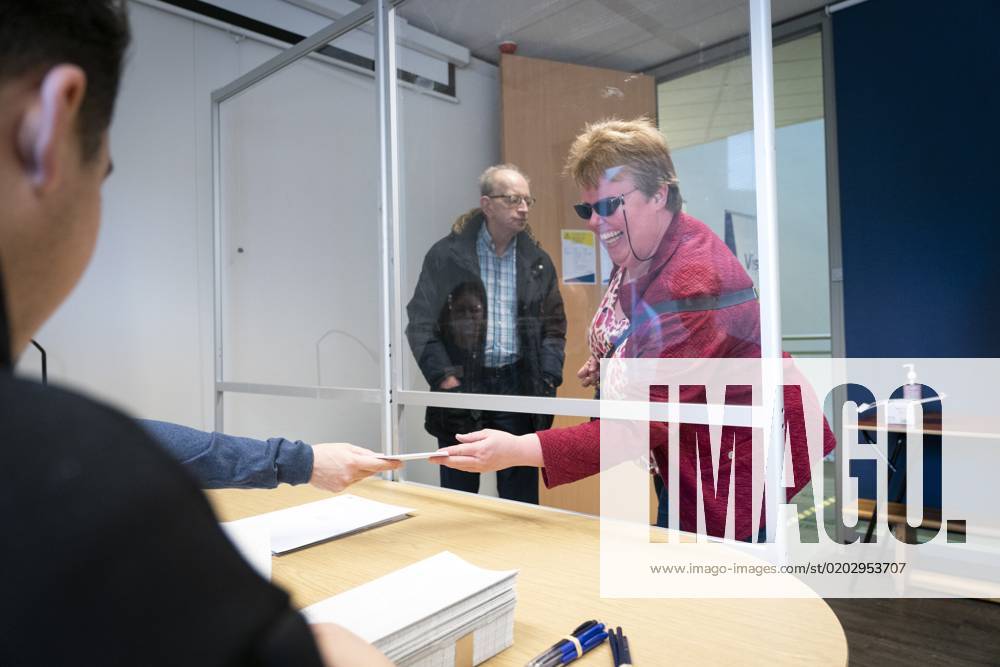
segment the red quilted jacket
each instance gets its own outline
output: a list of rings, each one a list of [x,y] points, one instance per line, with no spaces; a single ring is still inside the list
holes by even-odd
[[[623,312],[631,321],[649,305],[681,299],[725,295],[752,287],[752,280],[724,243],[705,224],[681,212],[671,223],[647,272],[634,282],[622,284],[619,296]],[[699,310],[658,315],[639,324],[624,342],[620,355],[627,358],[745,358],[760,357],[759,302],[753,300],[715,310]],[[538,432],[544,461],[543,479],[548,487],[564,484],[600,472],[600,421],[596,420],[575,426]],[[803,399],[816,401],[811,391],[806,388],[800,393],[786,388],[784,399],[789,441],[793,452],[793,487],[788,490],[789,499],[809,482],[807,443],[802,420]],[[751,534],[750,517],[740,509],[746,506],[751,481],[749,431],[737,431],[733,460],[721,456],[719,478],[728,480],[731,462],[736,461],[736,536],[743,539]],[[697,468],[693,456],[685,456],[684,438],[694,438],[694,429],[681,430],[682,443],[679,476],[682,495],[696,493]],[[667,481],[667,429],[665,424],[650,424],[651,451],[663,479]],[[723,536],[727,509],[725,501],[705,503],[706,532],[716,536]],[[681,530],[696,530],[696,505],[682,502],[680,508]],[[824,420],[823,455],[834,449],[835,438]],[[711,479],[712,472],[701,468],[703,485]],[[653,392],[650,400],[667,400]],[[696,396],[681,396],[681,401],[692,401]]]

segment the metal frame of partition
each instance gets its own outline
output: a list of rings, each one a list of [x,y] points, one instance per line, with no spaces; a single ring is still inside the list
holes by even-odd
[[[600,417],[600,406],[598,400],[582,399],[484,395],[469,395],[400,389],[394,392],[397,405],[430,406],[457,408],[477,408],[488,402],[491,408],[505,411],[587,417]],[[755,127],[765,132],[765,137],[758,140],[757,147],[766,143],[772,148],[754,163],[758,183],[765,182],[761,177],[761,170],[770,171],[770,196],[774,202],[774,133],[773,88],[770,71],[772,52],[770,17],[770,0],[748,0],[752,18],[755,14],[764,15],[763,22],[755,26],[751,20],[750,33],[758,45],[758,57],[767,61],[766,86],[764,82],[765,73],[756,70],[752,71],[756,111],[758,90],[762,100],[766,100],[770,110],[763,118],[755,118]],[[770,298],[774,303],[766,315],[762,306],[762,331],[765,318],[769,317],[770,329],[777,333],[777,343],[763,348],[765,358],[781,359],[780,315],[776,290]],[[770,219],[761,220],[758,229],[758,238],[770,243],[772,237],[776,245],[776,207],[771,206]],[[650,417],[665,420],[672,404],[650,404]],[[776,246],[769,260],[761,255],[762,265],[766,261],[772,264],[775,274],[773,284],[777,290],[777,255]],[[749,413],[735,417],[745,423],[763,424],[768,420],[753,416]],[[806,28],[795,23],[794,28],[799,34]],[[774,473],[779,481],[781,472],[776,465]],[[758,187],[758,197],[768,196]],[[731,46],[722,49],[731,54]],[[742,38],[744,45],[746,49],[746,38]],[[700,53],[691,58],[701,58]]]
[[[395,8],[388,5],[386,0],[376,0],[376,90],[380,137],[380,175],[379,202],[382,249],[381,263],[382,275],[381,302],[383,306],[383,379],[382,442],[383,452],[388,453],[398,450],[400,410],[393,403],[393,389],[400,384],[402,376],[400,327],[396,321],[400,312],[401,276],[398,263],[399,251],[399,199],[396,60]],[[393,470],[392,477],[396,478],[399,474]]]
[[[224,425],[224,394],[230,392],[331,400],[352,400],[383,405],[383,451],[392,451],[393,422],[391,389],[397,380],[392,369],[399,364],[391,361],[393,323],[388,316],[394,309],[394,296],[390,286],[399,284],[398,267],[392,279],[388,248],[398,226],[398,164],[396,149],[395,23],[395,8],[405,0],[369,0],[363,5],[221,88],[212,92],[211,99],[213,224],[215,389],[214,426],[220,432]],[[380,167],[379,209],[381,246],[381,302],[383,311],[382,348],[384,359],[382,366],[382,389],[317,386],[295,386],[254,383],[227,382],[224,378],[222,253],[221,140],[220,109],[224,102],[341,36],[373,19],[376,24],[376,109],[379,121]]]
[[[780,289],[778,256],[774,96],[773,91],[773,42],[771,28],[770,0],[750,0],[750,37],[754,127],[755,183],[759,269],[762,376],[762,404],[764,415],[771,415],[763,424],[763,435],[768,451],[765,468],[765,504],[769,508],[778,506],[778,492],[782,489],[785,435],[784,428],[783,364],[781,345]],[[766,515],[768,537],[783,545],[785,523],[778,520],[777,512],[769,511]]]
[[[586,399],[454,394],[403,389],[402,384],[402,279],[399,264],[399,181],[395,52],[395,11],[406,0],[369,0],[364,5],[211,94],[211,106],[214,252],[215,429],[224,430],[224,395],[228,392],[377,403],[382,405],[382,448],[385,453],[399,452],[402,434],[399,426],[405,405],[465,408],[488,406],[502,411],[600,417],[600,402]],[[226,382],[224,374],[223,321],[221,154],[220,108],[222,103],[336,38],[374,19],[376,46],[375,90],[379,133],[379,211],[381,247],[382,385],[381,389]],[[784,450],[782,400],[777,388],[781,383],[781,341],[777,286],[778,272],[774,146],[774,128],[770,0],[748,0],[750,11],[750,37],[754,101],[755,161],[758,203],[758,247],[761,253],[761,301],[762,347],[764,359],[775,362],[765,377],[765,409],[745,408],[735,420],[763,425],[772,453]],[[665,420],[670,410],[681,406],[667,404],[650,404],[650,418]],[[777,489],[782,476],[781,465],[767,467],[768,488]],[[769,532],[774,513],[768,513]],[[770,460],[783,461],[783,454]]]
[[[834,358],[846,358],[846,342],[843,285],[843,263],[839,173],[839,153],[837,143],[836,91],[833,46],[833,27],[829,8],[821,20],[823,75],[824,120],[827,172],[827,197],[828,243],[830,277],[831,353]],[[838,438],[835,454],[835,476],[834,511],[837,518],[835,525],[836,542],[846,543],[846,532],[842,522],[843,506],[844,471],[842,462],[843,446],[842,438]],[[832,416],[832,427],[837,435],[842,433],[843,421],[841,410],[835,410]],[[841,406],[846,403],[847,393],[845,387],[834,391],[834,405]]]

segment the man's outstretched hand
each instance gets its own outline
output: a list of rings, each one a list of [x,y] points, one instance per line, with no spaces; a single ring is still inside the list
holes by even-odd
[[[321,443],[313,446],[313,469],[309,483],[319,488],[333,492],[339,492],[358,481],[379,472],[397,469],[403,465],[400,461],[381,459],[373,451],[347,443]]]

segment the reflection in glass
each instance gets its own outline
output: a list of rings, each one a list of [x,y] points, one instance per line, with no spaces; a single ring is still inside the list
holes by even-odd
[[[566,171],[580,189],[577,213],[589,212],[588,227],[603,244],[615,265],[610,283],[590,327],[590,355],[583,381],[614,384],[609,374],[593,377],[599,359],[680,359],[697,367],[715,358],[760,358],[760,312],[752,279],[720,237],[700,221],[682,210],[682,193],[667,143],[658,128],[645,118],[630,121],[612,120],[589,124],[569,148]],[[563,485],[601,472],[602,462],[616,461],[613,453],[635,443],[602,438],[600,419],[579,425],[542,431],[525,438],[493,431],[461,447],[461,457],[471,457],[480,469],[493,470],[509,464],[544,464],[547,486]],[[672,497],[696,498],[702,479],[718,470],[723,499],[704,502],[708,534],[721,537],[726,525],[730,476],[740,493],[749,488],[753,454],[751,428],[736,429],[732,451],[713,465],[711,449],[694,429],[681,428],[680,443],[672,443],[681,453]],[[655,422],[635,436],[641,446],[650,448],[652,468],[657,472],[659,503],[656,524],[668,525],[669,432],[667,424]],[[645,397],[658,402],[706,403],[704,386],[680,386],[679,396],[669,394],[667,385],[647,383]],[[794,461],[808,461],[808,439],[793,427],[788,434]],[[764,540],[746,514],[737,518],[735,537],[742,540]],[[696,505],[681,503],[679,528],[686,531],[698,530]],[[800,414],[805,398],[789,387],[784,393],[785,414]],[[727,403],[750,405],[752,388],[747,384],[727,392]],[[797,494],[809,480],[810,467],[796,465],[790,496]],[[824,420],[821,451],[827,455],[834,447],[833,435]],[[443,462],[461,468],[464,459]]]
[[[593,398],[599,359],[612,347],[607,339],[628,329],[627,318],[615,317],[621,301],[636,307],[637,318],[652,306],[636,288],[656,256],[665,228],[691,232],[707,244],[680,263],[692,271],[680,286],[666,285],[654,302],[701,296],[718,297],[752,285],[719,236],[683,212],[679,186],[709,177],[699,167],[681,168],[674,187],[661,194],[657,185],[625,183],[636,173],[603,174],[583,190],[564,169],[570,147],[586,126],[607,119],[657,118],[657,80],[644,72],[746,33],[749,25],[745,0],[715,4],[642,3],[628,6],[563,2],[534,6],[478,0],[457,6],[444,0],[411,0],[399,9],[407,24],[469,49],[466,60],[452,59],[451,100],[406,87],[400,89],[401,248],[402,302],[412,299],[402,316],[412,354],[404,359],[402,388],[415,390],[487,392],[485,386],[463,387],[467,380],[444,372],[449,363],[465,374],[469,364],[495,368],[496,361],[469,359],[481,346],[469,344],[474,337],[490,338],[491,294],[477,267],[463,269],[427,260],[448,231],[448,222],[479,200],[474,176],[493,163],[512,162],[526,175],[535,204],[525,213],[541,250],[551,259],[565,314],[565,359],[559,397]],[[636,355],[696,352],[714,330],[688,325],[699,316],[687,313],[663,319],[681,326],[652,332]],[[490,400],[485,398],[476,410],[428,410],[428,428],[434,435],[481,424]],[[733,340],[713,341],[722,349],[733,350],[739,342],[754,339],[755,327],[735,318]],[[753,143],[740,147],[749,158],[748,171],[736,170],[753,197]],[[526,396],[547,395],[521,378],[507,386]],[[586,448],[569,454],[581,469],[588,469],[593,451]],[[543,491],[543,502],[579,509],[573,502],[563,503],[556,492]],[[726,253],[721,280],[715,254],[703,252],[708,245]],[[442,284],[438,293],[422,292],[429,275]],[[646,212],[655,207],[676,216],[675,224]],[[556,417],[556,427],[579,425],[581,418]],[[532,319],[517,312],[517,327],[533,327]],[[592,345],[598,328],[606,340],[603,351]],[[628,277],[624,265],[633,256],[641,259]],[[509,44],[498,54],[497,43],[506,40],[518,43],[514,55]],[[742,311],[757,310],[752,300],[734,306]],[[474,304],[477,298],[486,304],[482,320]],[[604,169],[636,164],[629,157]],[[430,364],[443,349],[448,363]],[[483,282],[485,296],[469,282]],[[610,314],[610,330],[600,317]],[[410,431],[406,448],[415,449]],[[654,180],[668,173],[660,168]]]
[[[774,69],[779,247],[781,263],[781,288],[783,347],[798,356],[830,356],[829,288],[821,37],[817,32],[774,46]],[[722,238],[757,284],[757,226],[755,206],[752,87],[749,57],[741,57],[658,83],[659,126],[670,144],[679,172],[684,175],[685,211],[701,219]]]
[[[527,221],[532,202],[529,182],[515,165],[496,165],[485,170],[480,178],[479,206],[458,217],[449,234],[435,243],[427,253],[414,293],[408,304],[406,333],[414,358],[432,391],[509,395],[552,396],[562,381],[566,320],[553,261],[536,240]],[[456,443],[456,435],[491,427],[519,435],[550,427],[552,416],[433,406],[427,408],[425,428],[443,447]],[[521,466],[497,471],[497,484],[500,497],[534,503],[538,502],[538,472],[536,467]],[[441,485],[449,488],[478,493],[479,473],[441,468]]]

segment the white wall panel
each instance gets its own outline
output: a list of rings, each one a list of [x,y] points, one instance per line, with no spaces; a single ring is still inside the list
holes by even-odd
[[[372,78],[314,61],[302,59],[222,105],[223,174],[224,378],[231,381],[302,385],[322,384],[374,388],[379,387],[379,247],[377,193],[378,144]],[[246,41],[240,48],[253,54],[274,52],[270,47]]]

